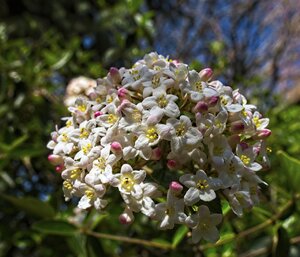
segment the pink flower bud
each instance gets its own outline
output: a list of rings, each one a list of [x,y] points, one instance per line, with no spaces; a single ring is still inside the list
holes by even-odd
[[[156,149],[155,147],[152,151],[151,160],[160,160],[162,156],[162,152],[160,148],[158,146]]]
[[[219,96],[212,96],[208,101],[208,105],[211,107],[215,106],[217,103],[219,99]]]
[[[113,81],[113,82],[118,83],[121,81],[121,77],[118,69],[114,67],[111,67],[109,71],[109,75],[110,75]]]
[[[238,133],[242,132],[245,128],[245,126],[243,122],[241,121],[234,121],[236,122],[232,122],[231,125],[230,129],[231,133]]]
[[[101,116],[103,113],[100,111],[96,111],[94,114],[94,118]]]
[[[207,103],[203,101],[199,101],[196,105],[193,110],[195,112],[202,112],[200,113],[206,112],[208,111],[208,107]]]
[[[202,70],[199,72],[199,75],[202,81],[207,81],[212,77],[213,73],[212,69],[210,68],[206,68]]]
[[[129,92],[128,91],[126,88],[119,88],[118,91],[118,96],[120,100],[121,100],[127,97]]]
[[[62,163],[63,162],[63,158],[62,157],[58,155],[57,155],[52,154],[48,155],[48,161],[53,165],[58,165]]]
[[[172,181],[169,186],[169,188],[173,193],[177,194],[181,193],[182,189],[183,191],[183,186],[179,183],[175,181]]]
[[[59,135],[57,135],[59,134],[55,131],[51,133],[51,139],[55,142],[57,142],[57,139]]]
[[[172,170],[176,169],[177,165],[177,164],[176,160],[172,159],[171,159],[167,161],[167,167],[171,170]]]
[[[55,169],[55,170],[57,173],[61,173],[65,167],[64,166],[63,164],[59,164],[61,165],[57,165]]]
[[[255,133],[257,134],[253,136],[253,139],[263,139],[269,137],[271,134],[272,133],[271,130],[267,129],[261,129],[263,130],[259,130]]]
[[[111,148],[112,152],[116,153],[120,153],[118,152],[122,151],[122,146],[119,142],[115,141],[111,143]]]
[[[134,221],[134,217],[131,211],[129,210],[124,209],[126,210],[119,216],[119,220],[121,224],[125,225],[130,224]]]
[[[92,92],[88,95],[89,99],[94,100],[98,97],[97,93],[96,92]]]

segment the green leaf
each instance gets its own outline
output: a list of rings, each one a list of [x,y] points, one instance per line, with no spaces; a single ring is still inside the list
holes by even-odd
[[[289,189],[294,192],[298,192],[299,188],[300,180],[300,160],[297,159],[290,156],[286,153],[282,151],[278,151],[277,154],[284,172],[284,177],[286,180]]]
[[[78,229],[73,225],[65,221],[57,220],[43,220],[45,221],[40,221],[33,224],[32,228],[40,232],[51,235],[71,236],[72,236],[78,232]]]
[[[1,194],[0,193],[0,197],[14,205],[14,206],[30,215],[41,218],[51,218],[55,216],[55,212],[54,210],[49,203],[45,202],[43,202],[35,198],[31,197],[20,197],[20,198],[12,196]]]
[[[179,227],[176,231],[176,232],[173,237],[172,244],[172,248],[176,248],[179,243],[183,240],[189,230],[186,226],[183,225]]]
[[[70,51],[68,51],[64,53],[61,59],[54,64],[52,66],[53,69],[56,70],[57,70],[63,67],[70,59],[72,55],[72,52]]]

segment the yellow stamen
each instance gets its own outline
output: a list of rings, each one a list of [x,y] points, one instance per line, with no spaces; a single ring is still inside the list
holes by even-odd
[[[91,143],[88,143],[84,146],[82,146],[82,150],[85,155],[90,151],[92,146]]]
[[[146,132],[146,136],[149,140],[151,143],[155,141],[158,137],[157,131],[156,131],[155,127],[151,127],[149,128],[148,128]]]
[[[201,180],[201,179],[197,182],[196,186],[198,189],[203,190],[208,188],[209,186],[207,180],[205,179]]]
[[[79,177],[81,173],[81,170],[79,169],[75,169],[71,171],[71,176],[70,174],[71,179],[75,179]]]
[[[250,161],[250,158],[245,155],[241,155],[240,160],[241,158],[241,160],[245,165],[249,165]]]
[[[86,194],[87,198],[91,200],[94,196],[95,194],[93,190],[88,189],[88,190],[85,191],[85,196]]]
[[[168,102],[165,96],[163,95],[161,95],[157,100],[157,102],[160,108],[165,108],[167,106]]]
[[[109,114],[108,117],[108,123],[113,124],[117,121],[117,116],[113,114]]]
[[[63,142],[67,142],[68,141],[68,137],[66,133],[62,133],[61,136],[62,136],[62,140],[61,141]]]
[[[262,126],[261,125],[262,123],[261,122],[259,118],[260,117],[254,117],[253,120],[254,123],[256,127]]]
[[[72,120],[68,120],[66,123],[66,127],[71,127],[72,125]]]
[[[132,189],[135,183],[133,178],[131,174],[125,174],[127,175],[122,175],[121,178],[121,187],[124,189],[128,192],[130,192]]]
[[[71,183],[72,182],[66,181],[63,182],[63,187],[67,189],[68,190],[72,190],[73,186]]]
[[[80,138],[87,138],[89,135],[88,129],[87,131],[85,128],[80,128]]]
[[[181,122],[177,127],[176,130],[176,136],[180,137],[185,135],[186,131],[185,124]]]
[[[85,112],[87,108],[86,105],[80,105],[76,108],[81,112]]]

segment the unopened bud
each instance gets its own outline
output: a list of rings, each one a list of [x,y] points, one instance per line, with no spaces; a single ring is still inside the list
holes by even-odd
[[[55,170],[57,173],[61,173],[65,167],[64,166],[63,164],[59,164],[61,165],[57,165],[55,169]]]
[[[118,96],[120,100],[122,100],[128,97],[129,96],[128,93],[129,93],[127,89],[125,88],[119,88],[118,91]]]
[[[211,107],[215,106],[217,103],[219,99],[219,96],[214,96],[210,97],[210,99],[208,101],[208,105]]]
[[[171,191],[177,195],[177,194],[181,193],[182,189],[183,191],[183,186],[179,183],[175,181],[172,181],[169,186],[169,188]]]
[[[206,112],[208,111],[208,107],[207,103],[203,101],[199,101],[196,105],[193,110],[195,111],[193,112],[202,112],[200,113]]]
[[[151,160],[160,160],[162,156],[162,152],[160,148],[158,147],[154,148],[152,151]]]
[[[256,135],[253,136],[254,139],[263,139],[269,137],[271,134],[272,133],[271,130],[267,129],[261,129],[263,130],[258,130],[256,134]]]
[[[132,212],[130,210],[126,210],[119,216],[119,220],[121,224],[125,225],[130,224],[134,221],[134,217]]]
[[[171,170],[172,170],[176,169],[177,165],[177,164],[176,160],[172,159],[171,159],[167,161],[167,167]]]
[[[103,113],[100,111],[96,111],[94,114],[94,118],[101,116]]]
[[[119,83],[121,81],[121,77],[118,69],[114,67],[111,67],[109,71],[109,73],[114,83]]]
[[[111,143],[111,149],[113,153],[120,153],[118,152],[122,151],[122,146],[119,142],[115,141]]]
[[[53,165],[58,165],[62,163],[63,162],[63,158],[61,156],[53,154],[49,154],[51,155],[48,155],[48,161]]]
[[[210,68],[206,68],[202,70],[199,72],[199,75],[202,81],[207,81],[212,77],[213,73],[212,69]]]
[[[230,131],[233,133],[238,133],[242,132],[245,128],[245,126],[243,122],[241,121],[236,121],[231,123]]]

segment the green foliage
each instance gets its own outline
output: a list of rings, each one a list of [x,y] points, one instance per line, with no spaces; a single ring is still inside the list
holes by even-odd
[[[269,187],[262,186],[262,203],[241,218],[237,218],[221,198],[212,203],[211,208],[216,212],[223,213],[224,217],[219,244],[215,246],[202,242],[197,246],[190,245],[190,235],[186,227],[178,226],[174,232],[158,231],[155,223],[137,214],[135,224],[128,226],[121,226],[118,222],[118,216],[122,210],[122,206],[114,206],[99,215],[94,209],[79,214],[74,210],[75,202],[65,203],[62,194],[60,176],[48,162],[46,144],[55,124],[60,124],[60,117],[66,114],[63,99],[65,86],[71,78],[82,75],[95,78],[105,75],[110,66],[131,65],[136,58],[140,57],[152,47],[154,34],[153,21],[157,14],[146,8],[146,1],[138,0],[91,1],[87,0],[81,1],[56,0],[39,2],[22,0],[0,1],[0,178],[0,256],[81,256],[161,256],[168,255],[174,257],[185,256],[232,257],[259,249],[265,249],[266,256],[286,256],[290,250],[291,256],[299,256],[300,248],[290,240],[300,235],[299,213],[300,155],[300,124],[299,120],[300,106],[280,106],[269,113],[273,135],[268,139],[272,149],[270,170],[260,173],[268,183]],[[223,41],[213,41],[207,49],[211,52],[216,78],[228,65],[227,50]],[[242,76],[235,79],[236,85],[246,83],[248,87],[254,84],[260,84],[264,78],[253,76],[250,80]],[[197,60],[193,60],[192,67],[199,71],[203,64]],[[130,239],[140,238],[146,241],[133,244]],[[256,227],[271,220],[263,230]],[[111,202],[119,202],[118,196],[112,195]],[[101,232],[101,236],[94,235],[89,232]],[[255,228],[250,234],[244,234],[250,229]],[[285,207],[292,200],[292,204]]]

